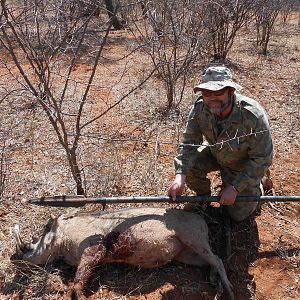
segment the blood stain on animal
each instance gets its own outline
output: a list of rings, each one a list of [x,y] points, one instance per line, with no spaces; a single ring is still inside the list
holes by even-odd
[[[107,253],[113,257],[111,258],[118,259],[123,259],[132,255],[135,251],[137,242],[131,232],[127,231],[122,232],[122,233],[114,231],[110,233],[105,237]]]

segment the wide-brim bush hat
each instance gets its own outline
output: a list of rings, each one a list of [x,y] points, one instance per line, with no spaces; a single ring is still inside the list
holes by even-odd
[[[231,72],[229,68],[222,66],[213,66],[207,68],[202,76],[202,83],[194,87],[194,91],[195,93],[200,91],[203,89],[207,90],[216,91],[220,90],[226,87],[232,87],[239,91],[243,88],[243,87],[233,81],[233,77]]]

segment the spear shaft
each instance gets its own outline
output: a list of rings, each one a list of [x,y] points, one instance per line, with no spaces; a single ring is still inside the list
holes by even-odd
[[[104,197],[86,198],[83,196],[61,196],[45,197],[34,199],[29,200],[29,203],[37,205],[45,206],[64,207],[79,207],[83,206],[87,204],[110,204],[133,203],[169,203],[173,204],[189,202],[193,203],[200,202],[204,203],[213,202],[217,202],[220,200],[220,196],[177,196],[176,201],[172,201],[170,197],[162,195],[160,196],[132,196],[126,197],[122,196],[112,197]],[[300,202],[300,196],[237,196],[236,202]]]

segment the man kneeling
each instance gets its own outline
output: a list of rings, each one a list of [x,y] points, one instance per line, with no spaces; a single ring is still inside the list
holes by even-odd
[[[207,68],[203,75],[202,83],[194,88],[195,93],[200,93],[189,115],[182,143],[179,148],[175,163],[176,176],[174,181],[170,187],[168,193],[175,202],[177,195],[181,195],[186,185],[198,195],[210,195],[210,182],[206,175],[212,171],[220,170],[223,185],[220,195],[220,204],[225,206],[231,218],[237,221],[242,221],[252,214],[257,206],[258,202],[244,203],[236,203],[236,195],[253,196],[260,196],[260,182],[271,164],[273,155],[273,146],[267,114],[262,106],[257,101],[237,93],[242,87],[234,82],[230,70],[223,66]]]

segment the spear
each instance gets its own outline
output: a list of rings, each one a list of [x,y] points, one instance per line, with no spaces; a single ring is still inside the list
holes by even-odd
[[[160,195],[162,196],[132,196],[126,197],[122,196],[112,197],[104,197],[86,198],[83,196],[68,196],[65,195],[61,196],[50,196],[38,198],[29,200],[29,203],[37,205],[45,206],[64,207],[79,207],[83,206],[87,204],[100,204],[104,205],[109,204],[132,203],[171,203],[173,204],[189,202],[194,203],[199,202],[206,203],[213,202],[217,202],[220,200],[220,196],[177,196],[176,201],[172,201],[172,199],[168,196]],[[300,202],[300,196],[237,196],[236,202]]]

